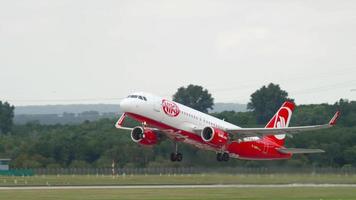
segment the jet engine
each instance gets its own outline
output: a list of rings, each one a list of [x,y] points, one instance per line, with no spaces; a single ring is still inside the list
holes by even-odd
[[[158,140],[158,138],[157,134],[153,131],[149,129],[142,129],[144,128],[140,126],[136,126],[131,132],[131,138],[133,141],[142,145],[149,146],[157,144]]]
[[[225,132],[219,129],[212,127],[206,127],[202,130],[201,135],[202,140],[206,142],[215,146],[220,147],[224,146],[228,141],[228,133]]]

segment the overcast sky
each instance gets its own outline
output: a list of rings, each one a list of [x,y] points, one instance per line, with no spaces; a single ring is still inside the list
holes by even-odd
[[[212,1],[207,0],[197,1],[192,0],[162,1],[105,0],[101,1],[77,0],[62,0],[58,1],[40,0],[0,0],[0,98],[16,105],[84,103],[118,103],[117,99],[125,96],[134,91],[146,91],[159,95],[169,97],[180,87],[191,83],[201,85],[209,90],[217,102],[231,102],[248,103],[250,94],[263,85],[271,82],[280,84],[298,104],[329,102],[333,103],[341,98],[356,99],[356,74],[356,1],[305,0],[305,1],[266,0],[226,1],[222,0]]]

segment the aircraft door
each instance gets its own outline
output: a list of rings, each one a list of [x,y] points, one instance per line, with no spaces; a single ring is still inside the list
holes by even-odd
[[[152,103],[152,107],[154,112],[153,113],[154,117],[155,115],[155,119],[158,119],[160,123],[161,121],[162,123],[164,115],[162,111],[162,104],[161,100],[155,100]]]
[[[161,112],[161,108],[162,106],[160,101],[153,101],[153,110],[158,113],[160,113]]]

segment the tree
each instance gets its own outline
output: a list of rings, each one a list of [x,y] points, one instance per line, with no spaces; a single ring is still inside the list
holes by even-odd
[[[11,129],[13,124],[14,110],[14,106],[9,106],[11,105],[7,102],[4,102],[0,101],[0,133],[8,133]]]
[[[214,100],[208,90],[203,88],[202,86],[194,85],[191,84],[186,87],[187,88],[183,87],[178,88],[177,92],[173,95],[173,100],[177,102],[197,110],[207,113],[208,109],[212,109],[212,107],[214,104]]]
[[[0,157],[7,157],[12,158],[11,166],[15,168],[38,167],[54,168],[73,167],[111,167],[112,159],[116,161],[118,167],[154,167],[158,166],[169,167],[204,167],[208,166],[212,168],[224,166],[229,167],[245,166],[250,167],[299,167],[339,167],[356,166],[356,123],[354,114],[356,109],[356,101],[339,101],[336,105],[325,104],[301,105],[293,115],[291,125],[309,125],[323,123],[328,121],[337,108],[346,113],[339,119],[348,123],[337,123],[336,127],[316,131],[312,134],[295,135],[292,139],[287,138],[287,146],[293,148],[319,148],[325,150],[324,154],[299,155],[287,162],[257,161],[241,161],[234,158],[227,163],[212,162],[215,158],[215,152],[201,150],[186,144],[180,143],[180,151],[184,153],[184,161],[179,163],[173,163],[169,161],[167,152],[171,152],[173,144],[167,139],[150,149],[144,148],[133,143],[125,130],[118,130],[112,127],[117,119],[101,119],[97,121],[90,121],[79,124],[65,124],[47,125],[38,123],[14,124],[10,134],[0,136]],[[251,112],[238,113],[231,111],[226,111],[221,113],[213,113],[219,118],[223,118],[227,121],[245,127],[256,127],[255,113]]]
[[[285,100],[294,101],[293,99],[288,98],[288,93],[280,88],[281,87],[277,84],[270,83],[267,87],[265,86],[262,87],[256,91],[251,95],[250,101],[247,106],[247,108],[253,110],[254,114],[256,115],[257,121],[260,124],[267,123],[268,121],[275,113],[283,103]]]

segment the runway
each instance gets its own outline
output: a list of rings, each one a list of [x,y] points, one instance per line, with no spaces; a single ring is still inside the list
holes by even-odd
[[[178,189],[211,188],[282,188],[305,187],[326,188],[331,187],[355,187],[356,189],[356,184],[267,184],[263,185],[253,184],[242,184],[222,185],[216,184],[218,185],[126,185],[118,186],[120,185],[114,186],[18,186],[4,187],[0,187],[0,190],[55,190],[78,189]]]

